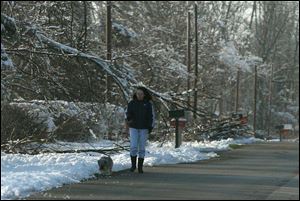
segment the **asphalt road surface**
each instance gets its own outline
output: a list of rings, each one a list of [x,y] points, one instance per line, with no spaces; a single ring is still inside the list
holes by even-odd
[[[265,142],[245,145],[232,150],[219,153],[220,157],[194,163],[170,165],[164,165],[144,168],[144,174],[132,173],[126,171],[116,172],[113,176],[100,178],[96,180],[90,180],[76,184],[68,185],[40,193],[34,194],[26,199],[96,199],[100,200],[115,199],[128,199],[132,200],[151,199],[165,199],[172,200],[176,199],[231,200],[251,200],[255,199],[270,200],[299,200],[299,142]]]

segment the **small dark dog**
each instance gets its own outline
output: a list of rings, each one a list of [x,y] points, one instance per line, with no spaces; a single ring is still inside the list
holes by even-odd
[[[111,157],[107,156],[104,156],[99,159],[101,160],[98,160],[99,170],[101,175],[109,176],[112,175],[113,159],[112,161]]]

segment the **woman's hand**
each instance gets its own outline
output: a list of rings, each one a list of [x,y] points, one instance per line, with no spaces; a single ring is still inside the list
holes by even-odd
[[[123,133],[127,135],[129,134],[129,129],[128,122],[125,122],[125,127],[124,125]]]

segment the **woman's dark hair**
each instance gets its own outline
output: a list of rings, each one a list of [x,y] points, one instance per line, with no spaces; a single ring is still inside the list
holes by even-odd
[[[144,100],[149,101],[153,100],[152,99],[152,97],[148,90],[144,87],[137,87],[136,90],[142,90],[144,94]],[[133,100],[137,100],[137,98],[136,91],[133,95]]]

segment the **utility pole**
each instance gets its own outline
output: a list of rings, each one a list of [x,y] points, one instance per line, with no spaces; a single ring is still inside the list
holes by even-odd
[[[112,36],[112,30],[111,13],[111,1],[107,1],[106,4],[107,11],[106,18],[106,45],[107,49],[106,60],[111,62],[112,48],[111,40]],[[111,99],[111,82],[112,84],[111,78],[107,73],[106,75],[106,102],[109,102]]]
[[[270,136],[270,132],[271,116],[271,108],[272,94],[272,90],[273,74],[273,64],[271,64],[271,77],[269,83],[269,96],[268,111],[268,132],[267,130],[268,137]]]
[[[194,8],[195,22],[195,71],[194,88],[194,119],[198,116],[196,116],[197,104],[197,89],[198,73],[198,31],[197,24],[198,26],[197,19],[197,4],[194,4]]]
[[[191,44],[190,31],[191,27],[190,22],[190,12],[188,12],[187,25],[187,68],[188,72],[187,85],[188,95],[187,100],[188,98],[187,103],[189,108],[190,104],[190,92],[189,94],[190,86],[190,76],[191,66],[190,68],[191,64]]]
[[[85,1],[83,1],[84,7],[84,40],[83,47],[83,51],[86,51],[87,34],[87,25],[88,27],[87,22],[87,2]]]
[[[240,79],[240,67],[238,67],[237,76],[236,91],[236,114],[238,112],[239,104],[239,85],[240,81],[239,83]]]
[[[254,133],[254,137],[256,134],[256,109],[257,93],[257,65],[255,65],[255,69],[254,82],[254,113],[253,111],[254,115],[253,125]]]

